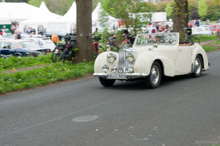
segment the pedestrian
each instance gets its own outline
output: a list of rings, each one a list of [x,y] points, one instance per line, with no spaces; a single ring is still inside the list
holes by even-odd
[[[32,30],[32,34],[35,35],[36,35],[36,31],[34,27]]]
[[[19,31],[16,31],[16,34],[15,39],[22,39],[21,35]]]
[[[113,30],[115,30],[115,23],[113,26]]]
[[[155,24],[152,24],[152,25],[149,30],[149,33],[157,33],[157,27],[156,29]]]
[[[208,18],[206,21],[206,25],[210,25],[210,22]]]
[[[58,35],[54,32],[52,36],[51,37],[52,42],[53,41],[56,46],[57,46],[60,40],[59,39]]]
[[[0,35],[4,34],[3,33],[1,28],[0,31]]]
[[[199,24],[200,26],[204,24],[203,23],[200,19],[199,21]]]
[[[156,26],[157,32],[159,29],[159,24],[157,22]]]

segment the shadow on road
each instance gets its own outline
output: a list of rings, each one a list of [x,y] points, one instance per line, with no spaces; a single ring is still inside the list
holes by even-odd
[[[111,87],[100,87],[103,89],[110,90],[108,89],[115,90],[153,90],[151,89],[146,88],[143,80],[138,80],[140,81],[131,81],[133,82],[127,81],[116,81],[116,83]],[[164,87],[170,86],[170,87],[177,82],[182,82],[190,80],[194,81],[192,80],[197,79],[201,79],[205,76],[207,75],[205,74],[200,74],[202,75],[198,78],[194,78],[189,75],[184,75],[173,77],[164,77],[163,76],[162,81],[159,87],[159,88]],[[101,84],[100,86],[102,86]]]

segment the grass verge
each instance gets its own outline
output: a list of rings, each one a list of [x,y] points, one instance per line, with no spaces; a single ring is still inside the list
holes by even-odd
[[[202,46],[205,51],[208,52],[216,50],[220,48],[220,47],[216,46]]]
[[[196,35],[197,38],[199,38],[200,42],[208,41],[212,40],[216,40],[217,38],[216,39],[216,34],[214,35]]]
[[[22,58],[14,57],[14,56],[7,58],[9,59],[4,59],[0,58],[0,72],[7,69],[20,68],[34,66],[48,64],[52,63],[51,58],[52,53],[50,53],[46,55],[39,55],[39,57],[20,57]]]
[[[82,62],[84,63],[74,64],[67,64],[57,63],[42,67],[43,68],[36,68],[32,70],[15,72],[8,74],[4,73],[0,73],[0,94],[4,93],[21,89],[26,89],[33,88],[39,86],[44,86],[48,84],[57,82],[58,81],[62,81],[64,80],[78,78],[94,72],[94,62]]]

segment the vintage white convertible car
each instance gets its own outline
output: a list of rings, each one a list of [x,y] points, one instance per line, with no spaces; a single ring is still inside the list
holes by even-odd
[[[147,87],[151,88],[155,88],[159,86],[163,76],[173,77],[179,75],[191,74],[194,77],[199,77],[202,71],[205,71],[209,69],[209,64],[206,52],[204,50],[198,43],[186,42],[179,42],[179,33],[158,33],[154,34],[138,34],[132,48],[122,48],[119,52],[115,52],[109,51],[102,53],[98,56],[95,62],[94,69],[94,76],[99,78],[101,84],[106,87],[111,86],[115,83],[115,80],[123,80],[128,81],[132,80],[143,79]]]

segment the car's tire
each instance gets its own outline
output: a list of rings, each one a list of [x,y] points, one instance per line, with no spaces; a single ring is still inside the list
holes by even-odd
[[[162,77],[162,72],[160,64],[158,62],[154,62],[152,65],[149,75],[150,76],[147,76],[144,80],[145,84],[147,88],[156,88],[160,85]]]
[[[191,73],[192,77],[199,77],[201,75],[202,69],[202,59],[200,55],[197,55],[194,62],[194,71],[195,72]]]
[[[101,84],[105,87],[109,87],[114,85],[113,84],[115,83],[115,80],[109,80],[99,77],[99,80]]]

